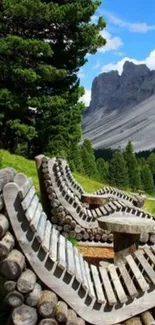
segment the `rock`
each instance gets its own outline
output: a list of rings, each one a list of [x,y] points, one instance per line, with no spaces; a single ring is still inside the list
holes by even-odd
[[[110,110],[126,108],[130,106],[133,106],[141,102],[149,97],[155,93],[155,71],[150,71],[148,67],[144,64],[136,65],[134,63],[126,61],[124,65],[122,74],[120,77],[117,71],[112,71],[107,73],[103,73],[94,79],[92,86],[92,93],[90,106],[85,114],[87,115],[93,112],[102,107],[104,112],[105,108],[106,109]]]
[[[119,147],[124,148],[130,138],[133,143],[135,151],[146,150],[150,150],[154,148],[154,144],[155,130],[154,126],[155,112],[155,71],[151,70],[144,64],[136,65],[131,62],[125,62],[121,77],[116,70],[107,73],[103,73],[94,79],[92,86],[91,102],[89,107],[84,114],[84,119],[82,124],[84,137],[90,139],[95,149],[102,148],[106,148],[110,147],[115,149]]]

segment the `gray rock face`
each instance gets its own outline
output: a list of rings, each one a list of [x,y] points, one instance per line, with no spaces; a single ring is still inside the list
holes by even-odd
[[[94,79],[92,87],[92,97],[90,106],[86,112],[83,122],[83,137],[91,139],[94,148],[117,148],[119,147],[124,148],[129,139],[132,140],[135,151],[147,150],[155,148],[155,71],[150,71],[146,65],[136,65],[130,62],[126,62],[124,65],[122,76],[119,76],[117,71],[113,71],[109,73],[103,73]]]
[[[112,71],[108,73],[103,73],[94,79],[92,86],[92,91],[90,107],[87,109],[86,116],[101,108],[105,111],[106,110],[125,109],[129,107],[132,107],[137,104],[148,98],[155,93],[155,71],[150,71],[148,67],[144,64],[136,65],[131,62],[125,62],[123,69],[122,75],[120,77],[117,71]]]

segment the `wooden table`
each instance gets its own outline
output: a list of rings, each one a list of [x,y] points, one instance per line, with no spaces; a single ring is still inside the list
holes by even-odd
[[[87,194],[86,193],[81,195],[81,202],[87,204],[89,204],[89,208],[91,209],[96,208],[100,206],[102,206],[109,202],[109,195],[105,194],[101,195]]]
[[[120,216],[119,212],[116,212],[110,216],[104,217],[99,218],[98,221],[100,227],[109,231],[113,232],[114,236],[114,260],[117,261],[120,259],[122,259],[129,254],[133,254],[138,248],[138,245],[141,233],[151,233],[155,232],[155,221],[150,219],[146,219],[134,216],[130,214],[125,214],[124,217]]]

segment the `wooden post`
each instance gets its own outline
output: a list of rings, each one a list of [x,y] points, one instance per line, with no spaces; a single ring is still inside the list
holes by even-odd
[[[114,260],[117,261],[120,259],[124,259],[125,256],[129,254],[131,254],[131,255],[138,249],[138,245],[140,236],[139,234],[134,234],[120,233],[116,233],[115,231],[114,236]]]
[[[11,280],[17,279],[19,277],[25,266],[25,259],[24,255],[23,255],[17,250],[13,249],[8,256],[8,257],[1,262],[0,265],[1,274],[7,278]]]
[[[14,325],[36,325],[38,318],[37,312],[36,309],[23,304],[23,305],[20,306],[15,308],[13,311],[12,316],[12,318]]]

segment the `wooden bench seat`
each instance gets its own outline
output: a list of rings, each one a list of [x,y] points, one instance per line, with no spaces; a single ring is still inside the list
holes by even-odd
[[[7,211],[9,220],[11,224],[18,243],[29,262],[32,268],[43,283],[59,295],[82,317],[88,322],[94,324],[103,324],[103,319],[105,325],[112,324],[122,321],[147,309],[153,307],[155,295],[155,279],[154,274],[155,260],[155,249],[149,249],[143,254],[138,251],[133,256],[129,255],[121,264],[116,265],[110,264],[107,268],[97,267],[86,262],[76,248],[59,233],[47,218],[38,199],[34,209],[34,198],[36,195],[31,179],[27,179],[20,188],[15,182],[5,184],[3,192],[4,201]]]
[[[100,231],[97,219],[102,216],[110,215],[113,213],[120,211],[120,212],[124,218],[124,212],[127,213],[135,214],[141,216],[143,212],[137,208],[135,208],[131,202],[126,200],[114,200],[115,196],[113,194],[109,194],[112,196],[111,201],[103,206],[100,206],[97,208],[92,209],[86,208],[82,205],[79,198],[70,186],[69,182],[66,175],[64,171],[67,165],[65,160],[53,158],[54,159],[49,159],[43,156],[38,156],[36,159],[39,172],[40,186],[43,199],[44,207],[46,210],[49,219],[52,214],[56,215],[56,212],[59,205],[63,207],[63,215],[67,214],[71,215],[73,228],[69,226],[65,225],[64,228],[61,226],[65,219],[64,216],[62,221],[58,215],[58,218],[52,215],[52,220],[57,224],[60,230],[65,237],[68,234],[77,238],[77,240],[91,240],[104,242],[106,240],[111,242],[110,234],[107,236],[104,235],[104,230]],[[76,231],[80,225],[81,228],[81,232],[75,233],[75,223],[77,224]],[[105,190],[113,193],[116,191],[112,188],[109,187]],[[49,186],[44,187],[43,192],[42,189],[44,182],[49,182]],[[148,239],[143,236],[143,242]],[[52,192],[52,196],[48,194]],[[89,229],[91,232],[87,233]]]

